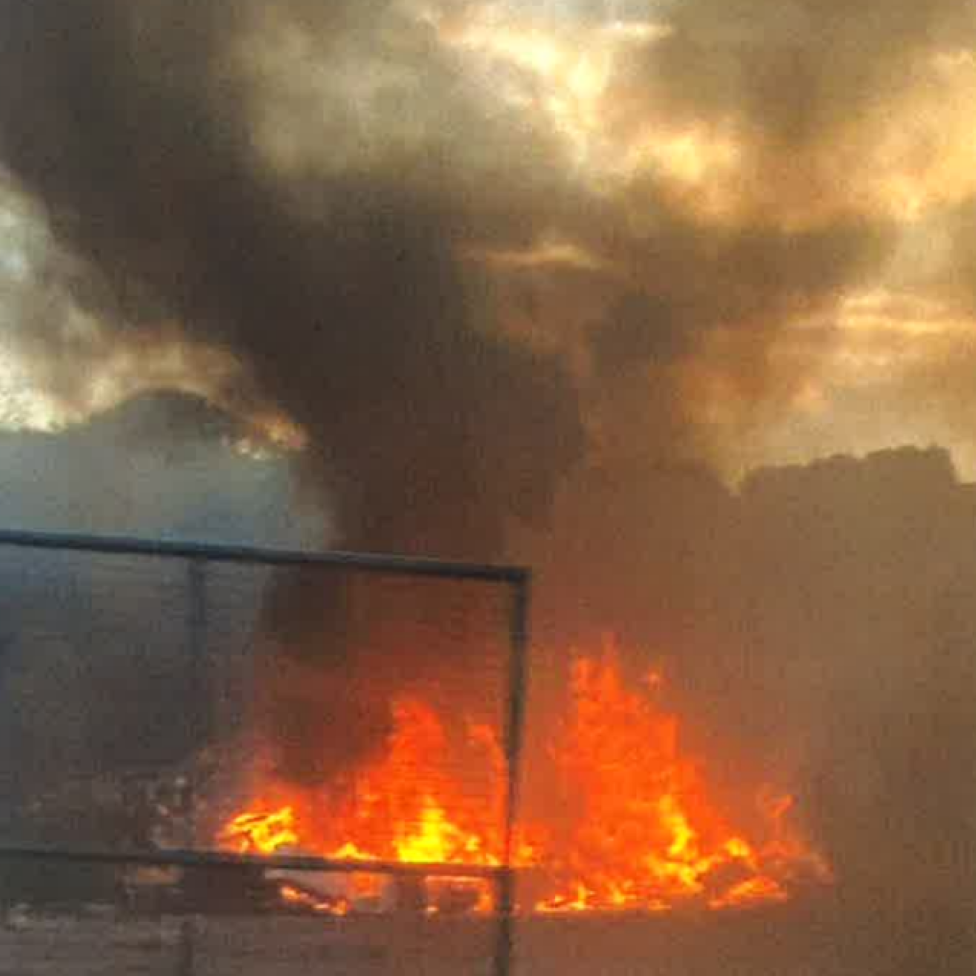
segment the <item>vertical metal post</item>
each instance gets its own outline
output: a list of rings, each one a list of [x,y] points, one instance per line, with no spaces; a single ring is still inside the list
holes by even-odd
[[[194,732],[199,742],[208,740],[213,730],[213,717],[211,713],[211,676],[207,674],[206,643],[206,564],[203,558],[192,558],[188,564],[188,592],[187,637],[192,685],[191,692],[196,705],[193,716]],[[197,920],[195,915],[181,919],[177,972],[178,976],[194,976],[197,936]],[[184,846],[196,846],[198,840],[195,813],[195,778],[192,774],[185,786],[181,813],[189,836],[183,839]]]
[[[191,691],[199,705],[194,716],[195,732],[200,741],[206,741],[212,732],[213,718],[210,712],[211,682],[207,672],[206,643],[206,561],[195,557],[188,562],[188,592],[187,639],[193,687]]]
[[[188,916],[180,920],[180,935],[177,960],[177,976],[194,976],[195,968],[196,942],[196,916]]]
[[[515,877],[512,863],[515,845],[515,833],[518,821],[518,806],[527,676],[529,598],[530,582],[528,575],[512,583],[512,602],[510,617],[511,658],[509,672],[509,704],[505,733],[507,772],[504,838],[504,865],[498,881],[498,904],[499,922],[498,939],[495,955],[495,976],[510,976],[514,949]]]

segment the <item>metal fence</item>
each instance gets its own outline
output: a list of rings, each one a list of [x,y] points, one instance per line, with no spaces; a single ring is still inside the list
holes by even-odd
[[[521,569],[358,554],[289,552],[180,543],[5,532],[0,542],[0,974],[66,973],[350,973],[508,972],[511,967],[514,901],[513,848],[525,673],[528,575]],[[240,816],[270,819],[286,809],[289,817],[280,844],[236,825]]]

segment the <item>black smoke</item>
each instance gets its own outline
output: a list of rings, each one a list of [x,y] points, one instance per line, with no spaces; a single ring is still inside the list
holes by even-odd
[[[902,230],[878,202],[858,197],[881,117],[934,79],[934,57],[972,47],[972,10],[956,3],[687,2],[666,7],[671,34],[618,63],[610,125],[654,123],[666,131],[727,126],[740,141],[739,183],[708,210],[709,183],[684,191],[653,166],[625,181],[584,188],[552,131],[486,97],[428,26],[390,3],[229,3],[0,0],[0,152],[13,184],[39,204],[64,258],[63,280],[75,304],[97,321],[102,347],[152,351],[161,323],[186,338],[231,352],[243,368],[224,398],[250,404],[253,392],[305,429],[304,482],[335,511],[341,545],[483,559],[519,553],[538,566],[540,659],[537,703],[546,701],[546,672],[562,674],[564,648],[617,629],[625,645],[668,660],[695,739],[731,788],[742,771],[756,766],[795,785],[813,835],[834,863],[854,921],[838,944],[856,942],[859,921],[885,919],[872,937],[906,948],[878,958],[877,972],[910,973],[936,965],[903,941],[909,928],[955,973],[970,969],[971,764],[974,565],[972,489],[958,481],[945,454],[907,451],[754,474],[734,493],[702,461],[721,456],[729,427],[710,427],[706,405],[764,406],[823,361],[838,336],[830,324],[846,295],[883,281]],[[365,702],[329,676],[356,670],[348,641],[324,650],[322,634],[348,632],[344,591],[317,602],[297,584],[277,589],[267,611],[272,634],[285,638],[287,672],[270,684],[279,731],[290,721],[282,767],[295,777],[310,772],[305,746],[322,731],[296,692],[316,688],[330,720],[376,740],[387,717],[383,700]],[[23,310],[34,331],[17,339],[54,389],[70,386],[77,335],[48,320],[43,307]],[[919,374],[917,411],[937,392],[964,424],[972,400],[969,358],[944,357]],[[471,254],[526,254],[550,237],[570,239],[587,257],[566,268],[515,262],[473,272]],[[971,303],[971,202],[950,220],[952,291]],[[812,323],[800,361],[776,360],[776,343],[798,322]],[[438,661],[400,660],[401,671],[429,673]]]
[[[489,558],[501,552],[502,524],[509,512],[531,518],[544,508],[559,475],[581,450],[573,389],[556,361],[473,328],[453,253],[458,217],[435,188],[411,187],[397,171],[324,175],[299,188],[276,177],[257,155],[243,84],[220,74],[235,27],[255,11],[240,2],[221,10],[182,3],[133,5],[97,0],[73,6],[9,3],[0,12],[4,26],[5,96],[0,112],[4,161],[25,186],[43,199],[58,237],[84,258],[103,291],[81,297],[115,325],[118,343],[139,343],[140,331],[166,317],[178,320],[187,334],[230,349],[243,358],[256,384],[311,437],[305,463],[335,491],[345,544],[355,548]]]
[[[394,157],[375,172],[348,171],[287,181],[275,174],[254,148],[254,122],[243,80],[225,71],[235,33],[259,12],[259,5],[132,4],[98,0],[74,5],[5,3],[0,10],[4,67],[0,128],[3,160],[23,186],[43,201],[57,239],[83,262],[86,287],[75,299],[112,331],[112,344],[137,348],[161,320],[177,320],[186,336],[229,350],[244,362],[249,383],[303,429],[309,440],[301,461],[309,485],[334,507],[343,547],[489,560],[504,553],[504,525],[513,516],[536,521],[545,513],[560,476],[581,453],[582,435],[573,385],[558,360],[484,330],[469,310],[454,251],[463,222],[442,185],[411,185]],[[323,633],[343,629],[335,619],[344,599],[312,607],[298,584],[279,587],[269,611],[270,625],[304,667],[318,652]],[[312,728],[302,723],[301,742],[322,739],[340,711],[352,726],[355,709],[344,684]],[[364,29],[363,10],[334,9],[315,27],[328,53],[331,36]],[[307,31],[318,18],[296,3],[278,12]],[[301,710],[301,695],[287,694],[286,713]],[[380,4],[368,16],[388,21],[393,15]],[[57,338],[35,354],[53,359]],[[294,621],[308,625],[296,636]]]

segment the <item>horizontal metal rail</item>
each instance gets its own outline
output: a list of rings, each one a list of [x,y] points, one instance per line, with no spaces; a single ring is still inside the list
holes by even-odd
[[[524,583],[531,573],[524,567],[478,564],[408,556],[336,551],[305,551],[180,541],[153,540],[138,538],[0,530],[0,544],[27,548],[112,554],[130,554],[276,566],[315,566],[341,568],[370,572],[392,573],[495,582]]]
[[[0,861],[19,860],[53,861],[73,863],[214,868],[236,870],[252,869],[348,873],[370,873],[406,876],[497,879],[512,871],[501,865],[480,865],[441,863],[409,863],[372,860],[335,859],[300,855],[251,855],[222,852],[182,850],[148,851],[112,851],[46,847],[0,845]]]

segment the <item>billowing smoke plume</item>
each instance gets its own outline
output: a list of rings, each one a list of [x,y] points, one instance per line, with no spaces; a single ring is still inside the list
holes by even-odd
[[[503,525],[512,515],[535,520],[546,509],[560,475],[580,453],[582,437],[575,397],[565,371],[555,359],[488,332],[469,309],[455,254],[466,216],[450,201],[450,170],[411,179],[412,159],[380,145],[377,168],[281,177],[255,149],[257,122],[243,68],[235,67],[235,45],[246,46],[262,5],[238,3],[222,8],[189,3],[136,5],[99,1],[72,6],[3,4],[5,94],[0,112],[4,159],[17,178],[46,204],[56,237],[82,262],[81,278],[90,289],[74,297],[120,345],[150,350],[158,323],[176,321],[186,337],[231,352],[244,363],[246,382],[302,429],[309,445],[301,458],[312,486],[333,501],[342,544],[350,548],[490,559],[503,553]],[[343,629],[334,618],[341,596],[321,606],[297,583],[279,589],[270,612],[272,626],[302,663],[295,685],[307,686],[325,634]],[[384,8],[337,7],[313,26],[312,7],[293,4],[280,9],[281,27],[310,33],[326,48],[354,43],[357,33],[396,16]],[[318,716],[313,726],[300,722],[294,748],[308,747],[337,722],[351,729],[361,711],[345,682],[310,707]],[[271,687],[273,726],[309,707],[303,695]],[[449,65],[430,65],[431,81],[451,85]],[[53,358],[62,334],[37,353],[42,362]],[[285,768],[294,775],[302,770],[286,749]],[[366,723],[382,732],[379,718]]]
[[[83,413],[107,360],[121,389],[163,361],[182,364],[185,383],[255,423],[293,423],[307,442],[297,457],[307,486],[330,506],[340,545],[448,556],[525,558],[539,568],[540,672],[562,673],[565,648],[612,630],[666,662],[693,734],[730,783],[751,763],[798,786],[800,804],[854,902],[850,917],[897,919],[875,939],[907,947],[879,962],[859,947],[846,969],[908,974],[935,966],[917,947],[946,945],[944,972],[969,972],[972,954],[965,872],[973,856],[969,702],[972,674],[972,498],[942,453],[899,452],[754,473],[733,493],[708,465],[739,471],[761,461],[951,437],[962,454],[973,431],[971,386],[976,174],[969,107],[976,94],[973,8],[959,3],[685,0],[679,3],[310,3],[0,0],[0,148],[10,196],[46,227],[30,288],[0,263],[10,343],[49,393]],[[376,739],[385,715],[374,701],[343,713],[346,690],[315,678],[317,654],[344,668],[349,647],[325,648],[347,601],[341,591],[319,604],[296,584],[276,591],[268,615],[313,703],[274,684],[272,723],[316,741],[316,708]],[[282,763],[290,775],[323,774],[305,750],[285,749]],[[540,676],[535,703],[559,693]],[[416,672],[437,666],[417,653]]]
[[[243,79],[233,65],[233,44],[258,14],[258,5],[132,4],[96,1],[71,6],[3,4],[5,93],[0,114],[4,160],[17,177],[46,204],[57,237],[85,262],[90,293],[77,296],[122,343],[138,347],[160,322],[176,320],[187,335],[230,350],[243,360],[252,383],[309,435],[306,462],[336,495],[345,543],[358,548],[488,557],[500,552],[502,523],[508,512],[536,515],[554,490],[554,478],[579,452],[580,434],[572,392],[558,363],[474,328],[454,258],[460,218],[437,186],[414,186],[400,168],[411,161],[385,158],[377,172],[348,171],[284,180],[256,153],[256,123]],[[388,13],[335,7],[318,27],[328,44]],[[306,11],[287,4],[280,17],[297,19]]]

